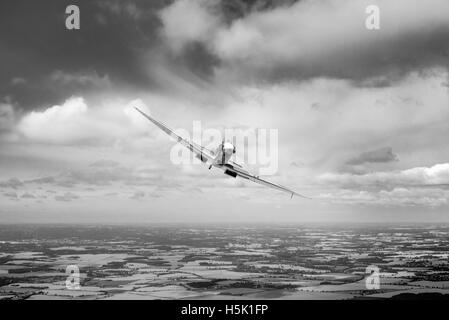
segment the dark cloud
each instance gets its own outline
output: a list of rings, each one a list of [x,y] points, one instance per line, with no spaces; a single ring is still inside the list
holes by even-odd
[[[266,11],[271,10],[277,7],[288,6],[298,1],[299,0],[230,0],[228,1],[221,1],[220,6],[225,18],[228,23],[234,20],[242,18],[250,13],[260,11]]]
[[[65,27],[65,8],[74,1],[64,0],[29,1],[25,0],[5,0],[0,2],[0,12],[2,48],[0,52],[0,97],[8,96],[23,109],[43,108],[60,102],[70,96],[128,87],[146,90],[164,86],[173,87],[173,83],[163,83],[160,68],[181,77],[187,84],[199,79],[212,84],[217,79],[232,83],[277,82],[293,79],[302,80],[317,77],[346,78],[354,80],[354,85],[375,87],[388,86],[408,72],[436,66],[448,67],[449,58],[449,25],[436,20],[434,26],[419,29],[419,22],[412,19],[398,26],[398,37],[388,23],[399,19],[396,15],[388,12],[400,12],[392,5],[384,10],[382,30],[374,34],[353,26],[363,25],[364,13],[354,17],[354,24],[345,26],[338,20],[327,19],[331,10],[320,1],[301,7],[302,1],[235,0],[215,2],[213,14],[219,17],[220,24],[217,30],[205,30],[211,33],[207,40],[190,40],[182,51],[175,54],[169,51],[170,41],[161,39],[162,24],[160,11],[176,2],[161,0],[149,1],[139,0],[135,1],[79,0],[75,2],[81,9],[81,29],[69,31]],[[263,44],[252,38],[251,30],[263,35]],[[431,9],[422,11],[423,22],[435,13]],[[334,30],[337,36],[331,38],[328,33]],[[283,23],[273,24],[274,17]],[[237,26],[243,29],[238,32],[234,31]],[[302,22],[301,17],[311,17]],[[340,38],[347,32],[348,38]]]
[[[412,71],[435,67],[448,67],[449,44],[446,40],[449,35],[449,14],[443,13],[449,9],[444,1],[434,0],[428,6],[416,3],[417,7],[407,6],[401,2],[379,1],[382,16],[380,30],[372,32],[365,27],[365,6],[371,3],[364,1],[348,1],[333,7],[327,1],[304,2],[282,1],[278,2],[266,1],[221,1],[211,10],[209,1],[197,10],[198,17],[216,18],[212,30],[191,30],[197,33],[197,37],[192,37],[192,32],[186,32],[183,38],[173,30],[182,16],[182,12],[173,12],[163,20],[163,28],[168,29],[167,45],[178,51],[180,47],[172,44],[181,43],[188,48],[185,43],[200,43],[219,59],[215,63],[217,74],[228,80],[247,83],[260,82],[279,82],[287,80],[305,80],[318,77],[325,77],[354,80],[355,84],[362,86],[387,86]]]
[[[347,161],[346,164],[351,165],[361,165],[367,163],[383,163],[395,161],[398,161],[398,155],[394,154],[391,147],[382,148],[362,153],[358,156]]]
[[[196,76],[202,79],[208,80],[212,80],[214,69],[220,65],[220,59],[214,55],[210,52],[207,49],[203,44],[196,42],[197,43],[192,43],[187,46],[186,47],[181,55],[174,55],[170,54],[166,57],[167,59],[166,63],[180,67],[190,71]]]
[[[362,43],[354,47],[350,46],[340,49],[336,52],[327,54],[325,53],[309,59],[299,59],[285,62],[279,61],[277,65],[267,63],[261,66],[258,62],[254,67],[239,69],[247,74],[239,74],[240,77],[246,77],[246,81],[257,81],[257,79],[264,79],[273,82],[279,82],[293,80],[305,80],[320,77],[351,80],[353,85],[361,87],[387,87],[397,82],[413,71],[424,71],[430,68],[443,67],[449,69],[449,44],[446,40],[449,36],[449,26],[435,32],[419,33],[409,37],[399,38],[392,42],[388,40],[377,40],[372,43]],[[239,62],[235,68],[243,67]]]
[[[10,95],[23,107],[34,107],[52,103],[71,95],[96,89],[87,81],[76,81],[76,75],[89,74],[96,74],[100,80],[107,76],[111,82],[142,86],[149,85],[149,80],[141,65],[140,56],[143,51],[157,43],[156,30],[160,23],[154,13],[163,5],[163,1],[101,1],[79,0],[74,3],[80,7],[81,26],[80,30],[66,30],[65,25],[65,8],[74,2],[67,0],[46,0],[42,1],[6,0],[0,2],[0,20],[2,24],[0,35],[2,46],[0,53],[0,96]],[[61,75],[75,74],[73,81],[67,82],[67,77],[55,77],[55,70]],[[18,79],[22,79],[19,84]]]

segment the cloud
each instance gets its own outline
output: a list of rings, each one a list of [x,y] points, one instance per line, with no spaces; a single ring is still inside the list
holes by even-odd
[[[280,177],[273,180],[292,188],[310,186],[315,187],[316,181],[323,181],[321,173],[327,171],[331,173],[327,184],[339,187],[378,191],[384,181],[355,184],[354,179],[362,179],[348,175],[340,177],[337,172],[350,155],[358,154],[374,145],[394,145],[396,151],[401,154],[401,163],[390,164],[396,168],[419,167],[415,160],[415,146],[433,149],[426,158],[429,163],[439,163],[444,159],[444,132],[449,115],[447,107],[448,98],[446,90],[440,83],[448,77],[444,70],[435,70],[424,74],[418,73],[410,75],[391,87],[365,88],[354,86],[350,81],[330,79],[316,79],[306,82],[240,88],[240,99],[236,99],[223,110],[210,110],[174,100],[157,100],[151,97],[121,104],[112,99],[113,103],[106,107],[80,99],[75,100],[75,112],[70,113],[73,101],[68,100],[53,111],[53,107],[33,112],[45,117],[45,124],[38,129],[44,131],[35,137],[28,133],[27,137],[36,148],[28,152],[47,155],[48,148],[35,143],[74,144],[60,149],[58,145],[50,147],[63,152],[73,152],[74,158],[58,172],[54,172],[48,182],[55,188],[80,188],[88,186],[116,191],[118,186],[129,188],[143,186],[151,188],[159,184],[177,192],[188,185],[195,186],[204,183],[209,187],[225,188],[223,176],[218,174],[209,176],[199,169],[188,172],[185,166],[176,172],[169,160],[169,148],[173,145],[165,134],[153,126],[130,107],[154,105],[155,116],[174,128],[181,124],[190,131],[190,119],[200,119],[205,126],[218,126],[224,124],[228,127],[279,128],[279,159],[287,163],[280,167]],[[388,159],[389,151],[387,147],[384,151],[372,150],[360,157],[367,163],[381,163],[377,153]],[[139,162],[141,155],[155,167],[148,167],[121,163],[125,156]],[[78,148],[85,145],[86,141],[107,141],[98,155],[96,148]],[[309,108],[315,101],[320,104],[320,109]],[[293,168],[287,166],[293,161],[302,166]],[[49,175],[45,174],[35,182],[48,180]],[[396,186],[392,182],[384,187],[390,190]],[[27,113],[21,123],[23,125],[32,113]],[[229,185],[230,193],[240,186]],[[83,136],[71,136],[79,130]],[[71,128],[64,127],[68,123],[77,125]],[[67,106],[70,116],[64,117]],[[92,156],[103,158],[94,162]],[[376,165],[377,169],[385,170],[384,166]],[[52,142],[53,136],[60,139]],[[77,163],[78,157],[84,166]],[[386,175],[393,173],[386,170]],[[132,153],[133,148],[139,152]],[[321,179],[315,179],[315,174]]]
[[[157,181],[162,184],[162,179],[159,172],[142,169],[136,169],[123,166],[117,166],[111,167],[94,168],[94,167],[77,170],[70,170],[61,174],[57,178],[58,182],[71,185],[76,184],[99,185],[107,185],[113,183],[121,183],[129,185],[142,185]]]
[[[1,103],[0,104],[0,133],[7,131],[9,131],[14,127],[15,121],[15,114],[13,106],[9,104]]]
[[[107,2],[101,1],[96,2],[99,7],[108,9],[109,10],[116,15],[129,15],[129,17],[135,20],[139,20],[145,15],[146,11],[138,6],[135,2],[122,0],[112,0]],[[141,5],[141,3],[138,4]]]
[[[27,81],[25,78],[19,77],[13,77],[15,78],[11,79],[11,83],[13,86],[17,86],[24,85],[28,82]]]
[[[58,201],[68,202],[74,200],[79,199],[79,196],[71,192],[65,192],[65,193],[61,195],[57,195],[53,198]]]
[[[148,108],[141,102],[137,101],[132,101],[127,105],[104,106],[100,107],[89,108],[83,97],[71,97],[62,104],[53,106],[41,111],[33,111],[25,115],[18,124],[18,129],[27,139],[43,143],[62,144],[105,144],[103,143],[111,144],[120,138],[129,138],[142,133],[148,130],[148,122],[132,108],[135,104],[147,112]]]
[[[11,178],[6,181],[0,182],[0,187],[2,187],[16,189],[24,185],[24,183],[20,180],[17,178]]]
[[[26,11],[20,3],[10,3],[7,10],[2,10],[1,20],[10,27],[0,30],[2,45],[0,64],[0,96],[10,95],[20,106],[22,110],[28,110],[41,106],[54,103],[70,95],[86,95],[86,92],[96,92],[102,84],[108,84],[108,78],[113,85],[117,83],[122,88],[128,85],[148,89],[151,84],[148,76],[144,73],[140,57],[143,51],[159,46],[160,41],[157,36],[157,28],[160,24],[156,14],[157,8],[164,6],[162,1],[131,0],[110,1],[94,0],[84,2],[80,6],[82,12],[87,13],[90,18],[82,19],[82,28],[75,39],[58,27],[64,27],[64,7],[52,1],[41,3],[31,3]],[[11,81],[15,78],[26,78],[26,83],[16,82]],[[32,23],[33,36],[29,37],[30,25],[24,21]],[[52,74],[63,81],[57,82],[51,80]],[[35,23],[35,12],[39,12],[39,21]],[[26,37],[27,41],[16,41]]]
[[[25,193],[21,196],[21,198],[32,199],[36,198],[36,196],[30,193],[27,192]]]
[[[50,78],[52,82],[59,86],[75,85],[88,87],[92,90],[92,87],[101,88],[106,88],[111,87],[111,82],[108,75],[101,76],[94,70],[87,71],[81,72],[70,73],[60,70],[56,70],[51,73]]]
[[[285,5],[258,11],[252,11],[226,24],[220,17],[222,10],[216,13],[201,1],[178,0],[164,10],[162,34],[166,34],[167,44],[177,52],[190,43],[199,42],[220,59],[221,64],[216,70],[217,77],[229,81],[249,81],[295,79],[304,79],[316,77],[329,77],[355,79],[359,80],[381,76],[383,82],[387,84],[393,79],[414,70],[437,66],[448,66],[447,57],[449,46],[445,40],[449,34],[449,3],[444,0],[430,0],[425,3],[418,0],[406,0],[390,1],[386,0],[368,1],[351,0],[342,2],[337,0],[299,1],[291,5]],[[377,31],[367,30],[365,26],[365,7],[372,4],[379,5],[381,16],[381,29]],[[190,2],[192,9],[183,16],[180,10]],[[193,21],[193,26],[189,27],[185,21]],[[219,6],[215,4],[214,9],[219,10]]]
[[[160,196],[161,212],[184,208],[193,211],[201,198],[217,204],[225,203],[245,187],[243,196],[257,202],[261,193],[268,196],[259,201],[276,201],[271,191],[203,167],[176,167],[169,160],[169,149],[173,144],[167,136],[131,108],[136,105],[143,109],[150,105],[155,117],[173,128],[184,128],[191,132],[193,120],[201,120],[204,128],[271,128],[279,130],[279,173],[272,180],[311,196],[319,194],[325,199],[346,204],[400,205],[413,204],[425,206],[445,205],[446,187],[447,138],[449,117],[446,61],[447,45],[447,5],[437,0],[424,4],[399,0],[393,3],[381,1],[381,30],[371,33],[364,28],[365,2],[325,0],[295,2],[239,1],[173,0],[152,5],[153,14],[142,9],[141,2],[128,6],[119,1],[112,2],[108,10],[102,10],[103,25],[99,26],[92,11],[95,32],[75,46],[49,37],[68,53],[59,60],[48,51],[23,50],[30,56],[23,67],[31,72],[7,72],[8,90],[14,94],[11,106],[5,109],[10,130],[18,121],[16,141],[1,139],[0,156],[2,160],[1,186],[4,191],[39,196],[49,189],[56,191],[44,200],[56,206],[54,199],[69,202],[71,190],[82,199],[69,210],[79,210],[78,205],[108,213],[130,202],[129,197],[147,199]],[[260,212],[256,208],[231,201],[231,207],[221,205],[223,217],[235,207],[248,212]],[[111,53],[107,35],[98,30],[107,30],[117,45]],[[27,80],[23,85],[11,85],[11,78],[18,75]],[[307,211],[321,210],[322,201],[315,201]],[[132,82],[138,71],[144,74],[145,81]],[[144,208],[143,201],[134,201],[132,208]],[[293,211],[309,206],[295,202]],[[8,181],[11,176],[21,177],[19,181]],[[268,214],[271,209],[267,204],[262,210]]]
[[[163,25],[161,33],[166,40],[171,49],[175,52],[180,52],[188,44],[199,42],[206,42],[211,41],[213,36],[220,24],[220,17],[215,10],[218,1],[198,0],[178,0],[167,7],[161,10],[159,14]]]
[[[82,187],[93,186],[105,186],[115,184],[126,186],[148,186],[157,185],[162,187],[168,185],[172,186],[169,180],[165,179],[164,176],[167,176],[165,168],[162,168],[155,164],[132,166],[127,166],[115,161],[107,160],[99,160],[87,166],[82,166],[75,169],[74,168],[49,176],[35,178],[22,181],[16,178],[13,178],[0,183],[0,186],[15,189],[26,186],[41,185],[49,185],[68,188],[76,187],[78,189]]]
[[[324,193],[319,195],[318,198],[337,204],[355,205],[381,207],[423,207],[432,208],[444,206],[448,204],[449,190],[444,190],[436,188],[426,189],[397,187],[390,190],[383,190],[371,192],[370,191],[340,190],[330,193]]]
[[[429,167],[416,167],[404,170],[380,172],[374,172],[360,175],[347,173],[337,174],[339,173],[327,173],[320,176],[319,178],[321,182],[326,184],[330,183],[335,186],[354,189],[359,188],[368,188],[372,187],[381,188],[390,188],[412,186],[421,187],[430,186],[449,185],[449,163],[442,163]]]
[[[25,183],[45,184],[51,184],[56,182],[56,180],[54,177],[50,176],[46,176],[44,177],[36,178],[34,179],[26,180]]]
[[[394,154],[391,147],[382,148],[362,153],[358,156],[347,161],[346,164],[353,165],[359,165],[367,163],[382,163],[387,162],[398,161],[398,158],[396,154]]]
[[[145,192],[141,191],[137,191],[135,192],[131,195],[130,199],[138,200],[144,197],[145,197]]]
[[[12,200],[18,200],[19,198],[19,197],[16,192],[12,191],[7,191],[9,192],[5,192],[2,194]]]
[[[19,125],[19,129],[26,137],[38,140],[58,142],[59,141],[73,141],[86,138],[86,126],[84,118],[88,108],[83,98],[78,97],[66,100],[62,106],[56,105],[41,112],[37,111],[33,111],[24,117]]]
[[[420,205],[418,206],[436,207],[444,205],[448,203],[449,190],[442,190],[437,188],[431,189],[420,189],[400,188],[395,188],[390,191],[383,190],[379,192],[380,201],[384,203],[399,203],[408,206],[413,206]]]
[[[112,160],[103,159],[101,160],[96,161],[88,166],[92,167],[107,168],[108,168],[120,166],[120,163],[116,161]]]

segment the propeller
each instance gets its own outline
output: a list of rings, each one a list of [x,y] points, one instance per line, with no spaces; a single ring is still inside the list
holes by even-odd
[[[221,146],[222,150],[222,164],[224,164],[225,160],[225,156],[224,145],[225,141],[223,138]]]

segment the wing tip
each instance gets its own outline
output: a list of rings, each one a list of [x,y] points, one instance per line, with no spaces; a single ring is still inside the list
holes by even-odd
[[[313,198],[305,196],[296,192],[294,192],[292,191],[291,195],[291,199],[292,199],[294,195],[302,198],[309,199],[311,200]]]
[[[139,112],[139,113],[144,114],[138,107],[134,106],[132,107]]]

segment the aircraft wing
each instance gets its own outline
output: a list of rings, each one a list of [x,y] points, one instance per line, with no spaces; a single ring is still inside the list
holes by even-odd
[[[135,108],[136,110],[166,133],[173,138],[179,143],[186,147],[192,152],[197,155],[197,156],[201,161],[205,162],[214,160],[214,153],[210,150],[188,140],[183,138],[177,134],[168,127],[162,123],[151,117],[140,110],[136,106]]]
[[[219,167],[226,172],[225,173],[234,177],[238,176],[265,186],[273,188],[287,193],[291,194],[291,198],[294,195],[305,198],[311,199],[307,197],[289,189],[283,186],[270,182],[252,174],[245,170],[240,166],[235,166],[228,164]]]

